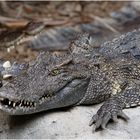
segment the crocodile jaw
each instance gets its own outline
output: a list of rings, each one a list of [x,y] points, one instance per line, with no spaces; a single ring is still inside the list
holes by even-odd
[[[12,101],[6,97],[2,96],[0,96],[0,110],[1,110],[9,114],[10,115],[18,115],[31,114],[47,110],[51,109],[58,108],[75,105],[77,103],[81,100],[85,93],[87,88],[88,82],[90,80],[79,80],[75,79],[67,85],[62,89],[55,94],[55,96],[50,97],[43,100],[33,101],[35,102],[29,102],[21,100],[19,102],[15,101],[17,102]],[[5,93],[1,94],[0,95],[5,95],[3,94]],[[6,96],[6,93],[5,94]]]

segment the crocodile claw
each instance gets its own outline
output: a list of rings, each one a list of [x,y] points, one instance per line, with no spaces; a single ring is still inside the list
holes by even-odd
[[[117,104],[111,105],[113,104],[108,105],[110,104],[103,104],[96,114],[93,116],[89,124],[89,126],[93,125],[94,124],[93,132],[95,132],[98,128],[107,129],[106,126],[109,122],[111,120],[115,121],[113,122],[118,122],[118,117],[119,117],[125,120],[126,122],[129,118],[122,110]]]

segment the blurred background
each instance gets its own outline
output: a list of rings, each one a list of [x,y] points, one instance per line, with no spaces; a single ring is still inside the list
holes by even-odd
[[[111,39],[118,36],[123,33],[139,28],[140,24],[140,2],[132,1],[133,2],[119,1],[120,2],[114,1],[94,2],[86,1],[64,2],[66,1],[49,2],[51,1],[38,2],[40,1],[32,2],[13,2],[1,1],[0,4],[0,59],[3,60],[18,61],[20,62],[33,60],[41,49],[46,51],[49,50],[53,51],[58,50],[67,50],[68,47],[71,41],[74,40],[77,34],[86,32],[90,34],[95,40],[95,46],[100,46],[103,42]],[[21,30],[27,26],[31,21],[36,22],[40,22],[44,25],[43,27],[43,31],[35,36],[28,35],[29,39],[23,42],[18,45],[13,43],[15,47],[9,51],[6,46],[4,42],[9,43],[9,40],[14,42],[22,32]]]

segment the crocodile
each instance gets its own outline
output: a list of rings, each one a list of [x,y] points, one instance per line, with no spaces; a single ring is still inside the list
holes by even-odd
[[[31,37],[35,37],[36,39],[37,35],[38,35],[42,32],[45,27],[45,24],[43,22],[31,21],[27,23],[28,24],[23,27],[11,29],[7,28],[7,29],[1,31],[0,34],[0,48],[11,48],[21,44],[26,41]]]
[[[92,118],[89,124],[90,126],[94,124],[94,130],[96,130],[101,127],[101,128],[105,129],[109,121],[112,120],[116,122],[118,117],[128,120],[129,118],[123,111],[123,109],[133,107],[140,105],[140,77],[139,52],[140,48],[139,44],[140,36],[140,30],[135,30],[105,43],[98,48],[94,47],[92,39],[87,33],[81,36],[70,45],[68,51],[65,55],[61,56],[55,56],[48,52],[43,52],[33,61],[28,64],[27,70],[22,72],[18,75],[7,81],[0,89],[0,109],[10,115],[22,115],[35,113],[52,109],[65,107],[70,106],[74,106],[95,104],[99,103],[104,102],[97,112]]]

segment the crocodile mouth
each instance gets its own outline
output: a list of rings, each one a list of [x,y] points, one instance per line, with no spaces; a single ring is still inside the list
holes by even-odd
[[[24,100],[14,101],[7,98],[0,97],[0,101],[1,105],[6,107],[7,108],[16,109],[18,107],[24,107],[31,108],[36,106],[36,103],[31,101]]]
[[[15,101],[14,99],[14,101],[10,99],[2,97],[0,97],[0,102],[1,106],[2,106],[8,109],[21,109],[19,108],[24,109],[22,108],[26,109],[24,108],[31,109],[32,109],[36,107],[38,103],[39,105],[45,102],[46,101],[47,101],[51,100],[54,96],[54,94],[43,94],[45,95],[41,96],[37,102],[33,101],[25,100],[26,99],[22,100],[19,100]]]
[[[68,83],[62,88],[61,88],[57,91],[53,92],[49,92],[45,93],[40,97],[36,99],[32,100],[26,99],[13,99],[10,97],[4,96],[9,94],[5,93],[3,92],[5,91],[0,91],[0,110],[1,110],[6,113],[10,115],[22,115],[36,113],[38,112],[47,110],[60,107],[64,107],[68,105],[77,103],[82,96],[81,97],[81,93],[82,91],[82,95],[85,91],[86,90],[80,90],[78,93],[78,100],[77,98],[71,99],[70,96],[70,95],[75,96],[75,93],[77,97],[77,92],[74,91],[78,91],[82,86],[86,87],[87,82],[88,84],[87,79],[83,81],[79,80],[80,79],[75,79]],[[66,98],[70,98],[68,101],[69,102],[64,102]]]

